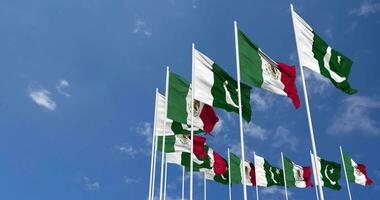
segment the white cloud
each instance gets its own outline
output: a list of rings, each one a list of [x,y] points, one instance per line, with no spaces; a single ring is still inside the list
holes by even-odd
[[[326,29],[325,28],[324,32],[327,36],[330,40],[331,39],[333,38],[332,28],[331,27]]]
[[[272,144],[273,147],[277,148],[281,147],[286,146],[290,147],[291,150],[295,152],[299,141],[298,141],[297,137],[296,137],[293,135],[291,133],[288,129],[282,126],[278,126],[276,130],[273,139],[274,142]]]
[[[116,146],[115,145],[115,149],[119,151],[120,153],[127,154],[129,157],[134,158],[135,156],[138,152],[138,151],[134,149],[131,145],[127,144],[122,144],[124,145]]]
[[[262,111],[266,110],[271,107],[275,100],[274,95],[270,93],[265,91],[264,91],[257,90],[253,91],[250,97],[250,101],[252,102],[252,106],[254,110]]]
[[[355,9],[349,11],[349,14],[353,14],[359,16],[367,16],[371,14],[374,14],[380,11],[380,3],[373,3],[370,1],[363,1],[360,6],[359,8]]]
[[[338,110],[333,118],[332,122],[329,128],[328,127],[328,132],[332,134],[339,134],[350,133],[356,130],[361,132],[361,133],[365,132],[374,135],[379,135],[380,133],[379,123],[371,117],[371,111],[380,109],[380,100],[375,100],[368,97],[360,96],[350,96],[343,100],[343,109]]]
[[[329,86],[333,84],[329,80],[322,75],[310,70],[306,68],[304,68],[304,73],[306,81],[307,79],[306,83],[308,91],[314,94],[325,94],[325,93]],[[301,81],[301,79],[297,79],[300,81]]]
[[[197,0],[192,0],[192,8],[195,9],[198,7],[197,4]]]
[[[137,178],[125,177],[124,180],[125,183],[128,184],[136,184],[141,182],[141,178]]]
[[[135,34],[141,33],[142,34],[146,36],[146,37],[150,37],[152,36],[152,32],[151,31],[148,27],[147,23],[141,19],[136,19],[135,21],[135,25],[133,31],[131,31]]]
[[[38,105],[43,107],[51,111],[54,111],[56,108],[56,103],[49,97],[50,93],[48,90],[44,89],[31,89],[29,93],[30,98]]]
[[[98,181],[94,181],[90,180],[90,177],[89,179],[86,175],[84,178],[83,176],[83,180],[85,185],[85,189],[89,191],[96,191],[100,189],[100,183]]]
[[[265,140],[269,137],[267,136],[271,133],[269,131],[255,124],[250,122],[251,123],[244,123],[244,131],[247,135],[257,139],[264,140]]]
[[[280,195],[284,196],[285,195],[285,191],[284,188],[274,187],[268,187],[266,188],[262,188],[262,190],[260,190],[263,195]],[[288,196],[291,196],[292,194],[293,193],[288,190],[287,193],[288,191]]]
[[[66,80],[60,80],[57,86],[56,87],[57,91],[62,95],[68,97],[72,96],[68,93],[64,91],[64,89],[70,87],[70,85],[68,81]]]
[[[223,129],[224,122],[219,116],[219,121],[218,122],[215,126],[213,130],[213,131],[215,134],[219,134]]]
[[[152,124],[148,122],[141,122],[138,127],[136,127],[135,131],[139,134],[146,138],[150,145],[152,141],[153,130],[152,125]]]

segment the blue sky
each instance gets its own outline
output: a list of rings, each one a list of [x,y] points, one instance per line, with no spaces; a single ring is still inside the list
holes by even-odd
[[[288,1],[273,1],[163,0],[159,1],[149,0],[67,0],[63,1],[31,0],[0,0],[0,11],[0,198],[21,200],[68,199],[76,200],[121,199],[145,199],[148,192],[150,149],[149,141],[152,131],[155,87],[164,92],[165,66],[169,65],[173,71],[189,79],[191,75],[191,43],[195,42],[198,48],[228,71],[232,76],[236,76],[233,36],[233,20],[237,20],[241,29],[267,53],[276,60],[298,65]],[[375,181],[374,185],[366,188],[351,184],[353,197],[357,199],[374,199],[380,196],[380,158],[377,154],[380,137],[380,99],[378,87],[380,81],[375,74],[380,73],[378,66],[378,52],[380,29],[380,2],[367,0],[349,1],[310,1],[292,1],[299,14],[330,44],[354,61],[350,78],[351,85],[360,91],[356,95],[348,96],[337,90],[329,82],[313,73],[306,71],[309,94],[318,151],[322,158],[340,162],[339,145],[357,161],[367,164],[369,176]],[[257,89],[252,91],[253,122],[245,125],[246,155],[251,161],[253,150],[279,166],[281,151],[300,165],[310,165],[309,156],[310,142],[302,91],[299,79],[297,83],[301,100],[301,108],[295,111],[288,99]],[[238,154],[239,140],[237,115],[218,111],[221,121],[213,137],[208,137],[208,144],[225,157],[228,146]],[[180,197],[180,168],[170,164],[168,179],[168,195],[172,200]],[[208,198],[213,199],[227,199],[228,187],[208,181]],[[268,189],[260,189],[262,199],[283,199],[281,187],[273,187]],[[314,189],[290,189],[291,199],[313,199]],[[325,189],[325,196],[329,199],[347,199],[343,178],[340,192]],[[202,184],[197,174],[195,185],[196,200],[202,198]],[[233,197],[241,200],[242,186],[233,186]],[[249,188],[249,198],[254,199],[254,190]]]

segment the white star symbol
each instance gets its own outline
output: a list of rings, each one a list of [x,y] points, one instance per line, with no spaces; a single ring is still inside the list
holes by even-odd
[[[334,173],[334,169],[333,167],[330,171],[331,175],[332,174]]]

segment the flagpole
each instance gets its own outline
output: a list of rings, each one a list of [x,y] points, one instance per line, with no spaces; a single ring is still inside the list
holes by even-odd
[[[190,83],[191,93],[191,133],[191,143],[190,162],[190,200],[193,200],[193,146],[194,128],[194,89]],[[192,43],[192,83],[194,82],[195,72],[194,67],[194,55],[195,45],[196,44]]]
[[[204,186],[204,200],[207,200],[207,187],[206,182],[207,184],[206,179],[206,174],[204,171],[204,180],[203,178]]]
[[[230,150],[228,147],[228,168],[229,178],[228,176],[229,180],[229,200],[232,200],[232,193],[231,188],[232,190],[231,185],[231,171],[230,156]]]
[[[167,169],[168,165],[167,160],[167,154],[165,154],[165,170],[164,185],[164,190],[163,199],[166,200],[166,195],[167,197],[166,193],[167,189]]]
[[[313,157],[311,151],[309,151],[310,155],[310,158],[312,163],[312,167],[313,175],[314,183],[317,184],[318,182],[317,183],[316,173],[316,169],[315,162],[313,162]],[[318,185],[316,185],[314,186],[316,195],[316,199],[319,200],[318,187]]]
[[[152,142],[151,159],[150,173],[149,186],[149,195],[148,199],[152,200],[152,188],[154,187],[153,178],[154,175],[153,174],[154,156],[155,145],[156,135],[155,130],[156,132],[156,127],[157,109],[158,92],[158,88],[156,88],[155,97],[155,103],[154,120],[153,125],[152,138]]]
[[[242,108],[241,95],[240,76],[240,62],[239,55],[238,36],[237,23],[238,22],[234,21],[234,25],[235,43],[236,60],[237,74],[238,91],[239,115],[240,137],[241,149],[241,153],[242,159],[245,163],[245,159],[244,140],[243,127]],[[247,191],[246,182],[245,169],[242,170],[243,182],[243,192],[244,200],[247,200]]]
[[[314,135],[312,121],[309,105],[308,96],[303,70],[303,66],[300,59],[299,45],[298,45],[295,28],[294,17],[293,12],[294,12],[292,3],[291,5],[290,3],[291,12],[293,13],[291,13],[293,24],[295,38],[298,56],[300,70],[301,72],[301,76],[304,94],[306,109],[308,121],[309,128],[311,141],[314,160],[315,164],[317,161],[317,153]],[[322,187],[320,183],[320,180],[319,173],[317,173],[317,180],[319,184],[318,185],[319,189],[319,193],[321,200],[324,200],[324,197]]]
[[[166,70],[166,75],[165,98],[166,98],[165,103],[165,112],[164,110],[165,115],[163,129],[163,135],[162,148],[161,161],[161,165],[160,184],[160,191],[159,200],[162,200],[163,186],[164,171],[164,167],[165,157],[164,158],[165,152],[165,147],[166,129],[166,125],[167,111],[168,103],[168,99],[169,75],[169,67],[167,67]]]
[[[184,186],[185,182],[185,168],[186,167],[182,166],[182,200],[184,200],[184,194],[185,190]]]
[[[346,180],[347,190],[348,190],[349,200],[353,200],[352,199],[351,193],[348,180],[346,168],[344,159],[343,154],[342,148],[340,145],[339,149],[340,147],[340,152],[343,165],[344,172]]]
[[[154,143],[155,141],[154,153],[154,157],[153,170],[152,185],[152,189],[151,200],[155,199],[154,198],[155,188],[155,182],[156,172],[157,156],[157,146],[158,142],[156,132],[155,133],[155,138]]]
[[[281,152],[282,167],[283,169],[284,185],[285,191],[285,199],[288,200],[287,184],[286,178],[286,174],[285,170],[284,161],[283,152]]]
[[[255,182],[256,196],[256,200],[259,200],[259,193],[257,181],[256,168],[255,170]],[[255,160],[256,156],[256,154],[254,151],[254,166],[256,166]]]

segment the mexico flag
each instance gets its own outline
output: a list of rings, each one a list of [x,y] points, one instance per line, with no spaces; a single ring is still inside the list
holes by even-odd
[[[208,156],[210,160],[210,163],[212,168],[208,170],[201,170],[199,171],[204,171],[207,179],[216,181],[216,182],[227,185],[229,183],[228,178],[227,162],[220,154],[213,150],[214,149],[209,148],[208,151]]]
[[[275,167],[274,167],[267,161],[262,157],[255,155],[254,156],[255,167],[256,177],[256,182],[258,186],[268,187],[273,185],[284,186],[284,181],[283,170],[279,168]]]
[[[165,138],[165,151],[163,151],[167,153],[174,152],[190,152],[191,150],[191,142],[190,135],[187,135],[180,134],[176,135],[166,135]],[[205,138],[200,136],[194,135],[194,139],[193,143],[194,145],[193,149],[194,153],[198,155],[200,157],[205,157],[206,153],[204,149],[204,145],[206,140]],[[163,136],[159,136],[157,137],[158,141],[158,145],[157,147],[159,151],[162,151]]]
[[[238,42],[240,66],[240,70],[241,80],[249,85],[254,86],[265,89],[273,93],[280,95],[288,96],[292,101],[295,108],[299,108],[300,102],[295,83],[296,77],[296,71],[294,66],[289,66],[283,63],[276,63],[269,57],[240,30],[236,30],[238,31]]]
[[[229,167],[231,179],[231,183],[239,184],[243,184],[243,180],[242,171],[243,167],[245,169],[246,181],[246,185],[254,186],[256,185],[255,174],[255,168],[253,164],[246,161],[244,162],[237,156],[234,154],[230,152],[229,159]]]
[[[306,167],[303,167],[296,164],[286,157],[284,156],[283,158],[285,175],[287,186],[288,187],[294,187],[303,188],[312,186],[311,180],[311,168],[310,166]]]
[[[174,73],[169,73],[168,103],[167,117],[172,120],[178,122],[182,124],[191,124],[191,91],[190,84],[186,80]],[[215,125],[219,120],[212,107],[208,105],[194,99],[194,126],[203,130],[207,133],[210,133],[213,129]]]
[[[194,59],[194,72],[193,70],[194,81],[193,86],[195,90],[194,93],[194,98],[211,106],[221,108],[229,112],[239,112],[238,94],[237,87],[237,82],[227,73],[213,61],[205,55],[198,51],[199,50],[194,49],[193,55]],[[244,84],[241,84],[241,91],[242,113],[245,120],[249,122],[251,119],[250,94],[250,87]]]
[[[190,134],[191,132],[191,126],[186,124],[179,123],[165,117],[165,103],[166,99],[164,95],[163,95],[159,93],[157,95],[156,109],[155,132],[156,136],[163,136],[164,134],[164,123],[166,120],[165,134],[167,135],[180,134]],[[199,133],[204,132],[201,128],[197,127],[194,127],[194,132],[195,134]]]
[[[343,152],[344,164],[346,169],[347,177],[348,181],[351,182],[359,184],[364,186],[369,185],[373,183],[373,181],[367,176],[366,167],[364,164],[358,164],[346,154],[344,153]]]
[[[353,94],[357,92],[357,90],[351,87],[348,81],[348,79],[352,64],[353,63],[350,59],[331,47],[318,35],[314,31],[308,23],[301,18],[297,13],[292,10],[292,15],[297,47],[300,62],[300,66],[301,65],[310,69],[317,73],[318,73],[329,79],[337,88],[348,94]]]

